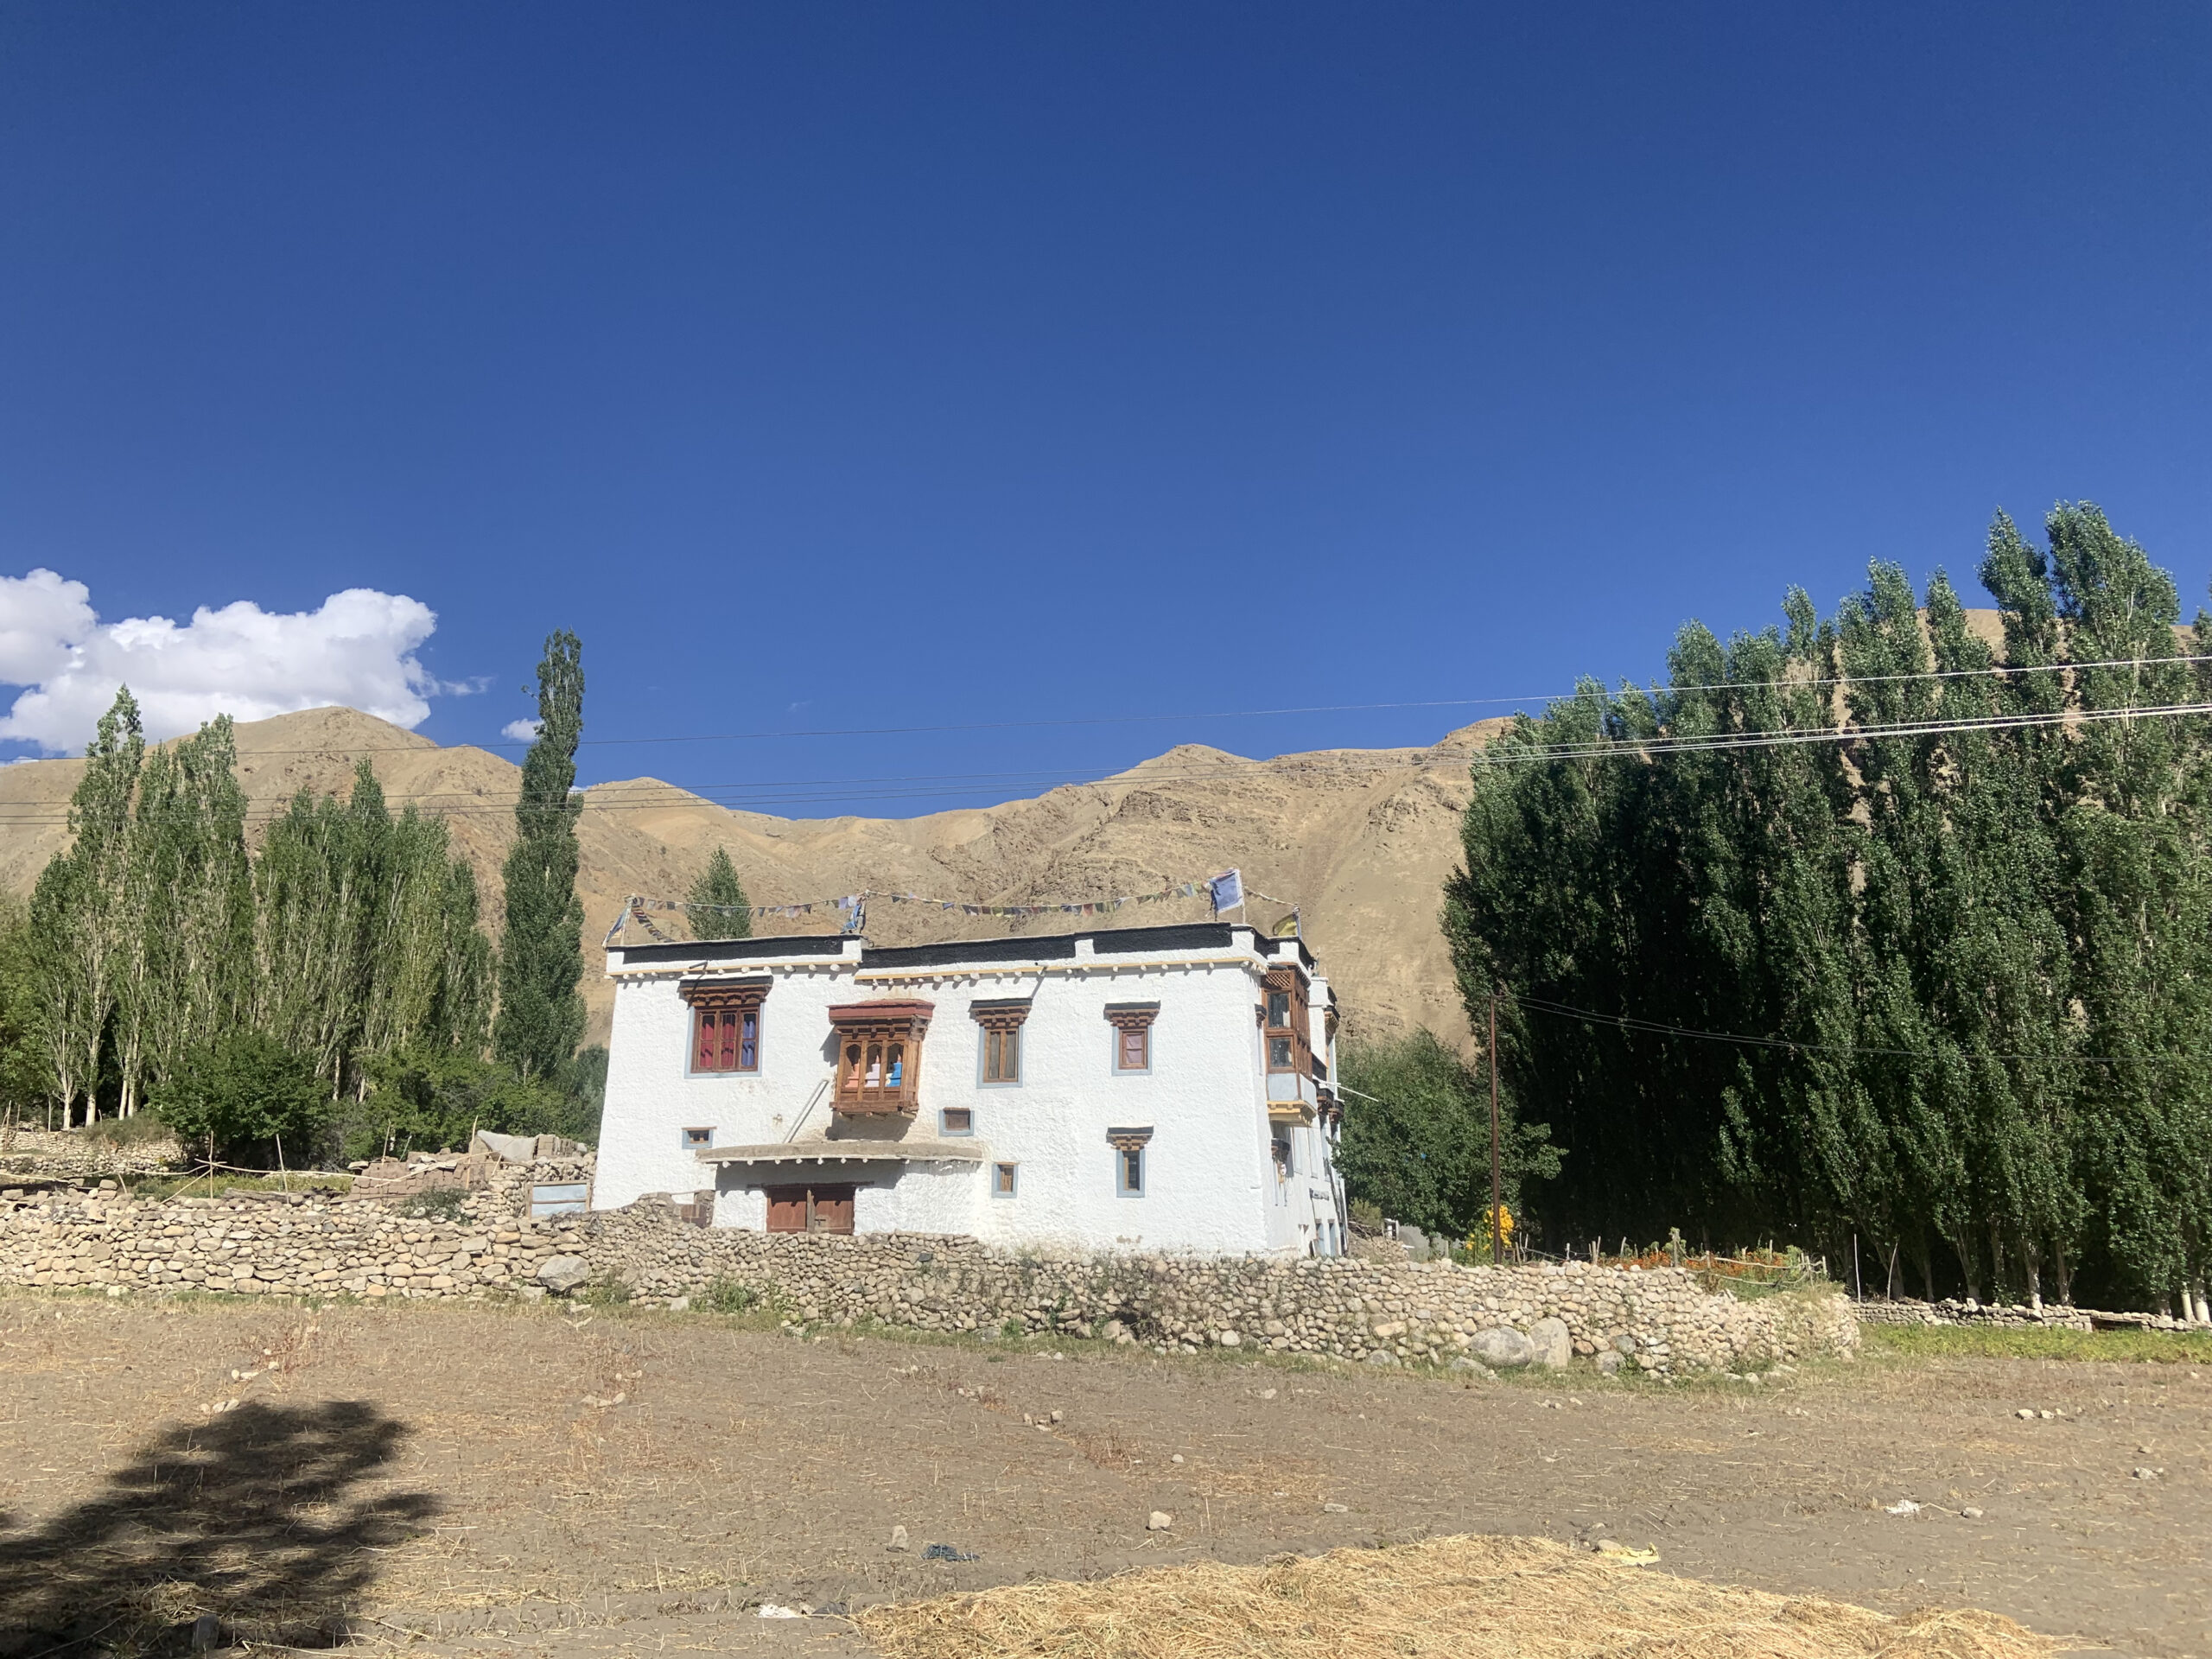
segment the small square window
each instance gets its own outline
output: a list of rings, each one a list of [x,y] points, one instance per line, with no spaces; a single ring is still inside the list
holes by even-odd
[[[994,1198],[1012,1198],[1016,1195],[1018,1179],[1018,1166],[1014,1163],[997,1163],[993,1166],[992,1191]]]
[[[1148,1028],[1137,1027],[1121,1030],[1116,1067],[1122,1071],[1142,1071],[1148,1068]]]
[[[683,1145],[687,1150],[711,1147],[713,1139],[713,1131],[711,1128],[687,1128],[682,1130]]]
[[[966,1136],[974,1134],[972,1108],[947,1108],[940,1109],[940,1134],[948,1136]]]
[[[1142,1196],[1144,1191],[1145,1149],[1139,1147],[1116,1147],[1116,1176],[1117,1192],[1123,1196]]]

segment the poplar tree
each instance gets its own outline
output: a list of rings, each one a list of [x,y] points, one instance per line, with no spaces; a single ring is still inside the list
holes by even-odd
[[[693,938],[702,940],[742,939],[752,936],[752,921],[749,901],[725,846],[717,846],[689,891],[687,916]]]
[[[2212,652],[2212,619],[2183,633],[2173,582],[2090,505],[2060,505],[2046,519],[2046,551],[1999,516],[1977,574],[1999,602],[2005,643],[1993,652],[1940,572],[1917,598],[1900,569],[1880,562],[1829,620],[1792,592],[1783,627],[1720,642],[1693,623],[1677,635],[1666,684],[1609,694],[1593,683],[1517,725],[1478,760],[1444,918],[1464,997],[1478,1029],[1500,985],[1499,1065],[1510,1092],[1551,1122],[1561,1172],[1531,1192],[1538,1219],[1563,1238],[1656,1239],[1675,1225],[1719,1244],[1786,1235],[1843,1258],[1856,1238],[1872,1248],[1875,1284],[1985,1296],[2094,1295],[2163,1309],[2204,1298],[2212,1168],[2212,674],[2172,658]],[[1840,741],[1759,747],[1763,734],[1826,729]],[[1723,747],[1652,753],[1660,739],[1715,739]],[[2004,715],[2050,723],[1967,729]]]
[[[49,863],[34,892],[33,918],[39,943],[40,1022],[66,1128],[73,1124],[75,1101],[83,1096],[87,1124],[95,1118],[103,1050],[137,940],[130,924],[130,861],[132,803],[146,749],[138,706],[124,686],[98,724],[67,817],[73,846]]]
[[[579,859],[576,825],[582,798],[574,791],[575,750],[581,736],[584,687],[579,639],[563,630],[549,637],[538,670],[538,731],[524,760],[516,815],[518,838],[504,865],[505,918],[499,966],[499,1003],[493,1026],[494,1052],[524,1078],[560,1078],[575,1055],[583,1033],[582,908],[575,890]]]

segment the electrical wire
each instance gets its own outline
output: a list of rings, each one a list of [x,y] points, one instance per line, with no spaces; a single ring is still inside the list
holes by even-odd
[[[1649,1034],[1670,1035],[1772,1050],[1854,1054],[1931,1060],[1943,1058],[1938,1052],[1845,1044],[1830,1044],[1691,1028],[1627,1016],[1607,1014],[1502,989],[1497,994],[1502,1000],[1532,1010]],[[2058,1054],[1999,1052],[1964,1057],[2039,1063],[2118,1064],[2150,1063],[2200,1063],[2208,1057],[2181,1054],[2152,1054],[2133,1056]]]
[[[1580,691],[1444,699],[1409,700],[1178,713],[1100,715],[1027,720],[835,728],[793,728],[760,731],[581,739],[581,747],[623,747],[861,736],[908,735],[1292,716],[1328,714],[1543,703],[1573,700]],[[2019,665],[1996,664],[1975,669],[1913,671],[1889,674],[1738,681],[1632,688],[1640,695],[1671,695],[1765,689],[1782,690],[2056,672],[2075,673],[2108,669],[2138,669],[2164,665],[2212,664],[2212,654],[2191,654]],[[489,749],[528,748],[531,740],[503,740],[447,747],[425,740],[416,744],[348,747],[347,753],[404,753],[448,747]],[[327,753],[327,748],[256,749],[257,757]]]

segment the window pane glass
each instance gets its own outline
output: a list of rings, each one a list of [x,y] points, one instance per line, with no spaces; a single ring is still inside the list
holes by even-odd
[[[1141,1028],[1122,1030],[1121,1033],[1121,1065],[1123,1070],[1144,1070],[1146,1061],[1147,1032]]]
[[[715,1053],[715,1039],[714,1015],[702,1012],[696,1015],[696,1040],[695,1047],[694,1070],[702,1071],[714,1070]]]
[[[742,1014],[741,1037],[737,1064],[740,1070],[750,1071],[757,1069],[758,1058],[759,1016],[757,1012],[748,1011]]]
[[[1269,1063],[1272,1067],[1287,1068],[1292,1065],[1292,1041],[1284,1036],[1269,1039]]]
[[[1267,995],[1267,1017],[1269,1027],[1280,1028],[1289,1024],[1290,1000],[1287,992],[1272,991]]]
[[[733,1013],[726,1012],[720,1016],[720,1047],[718,1069],[728,1071],[735,1069],[736,1064],[737,1016]]]
[[[1001,1061],[1001,1081],[1018,1081],[1020,1075],[1020,1030],[1017,1027],[1001,1033],[1002,1041]]]

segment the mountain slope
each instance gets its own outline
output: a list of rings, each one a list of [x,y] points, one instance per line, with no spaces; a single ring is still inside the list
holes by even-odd
[[[1465,1032],[1436,922],[1441,885],[1456,856],[1468,753],[1504,722],[1465,728],[1429,749],[1322,751],[1257,760],[1185,745],[1099,783],[1059,787],[1035,798],[901,819],[787,819],[725,809],[649,777],[588,789],[579,826],[592,1040],[604,1039],[612,989],[600,976],[597,946],[629,894],[680,899],[716,844],[727,846],[755,904],[805,902],[866,889],[972,904],[1085,901],[1149,891],[1239,866],[1249,887],[1284,902],[1252,904],[1252,919],[1272,925],[1294,904],[1354,1024],[1381,1031],[1422,1022],[1455,1039]],[[321,708],[238,727],[238,768],[256,832],[299,788],[343,792],[358,758],[368,758],[395,810],[409,804],[448,819],[457,850],[474,864],[496,931],[499,865],[512,842],[519,767],[474,747],[446,747],[348,708]],[[66,808],[83,762],[57,759],[0,767],[0,887],[27,893],[47,861],[67,843]],[[1203,898],[1125,907],[1106,917],[972,918],[927,906],[874,900],[866,923],[870,938],[896,943],[1197,919],[1209,913]],[[810,918],[763,921],[757,931],[830,931],[836,918],[819,910]],[[653,918],[679,938],[677,917]]]

